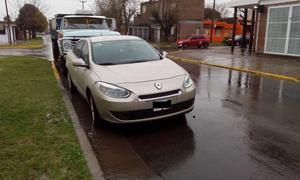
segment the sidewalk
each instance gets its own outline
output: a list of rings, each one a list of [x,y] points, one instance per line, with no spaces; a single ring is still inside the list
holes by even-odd
[[[211,47],[208,49],[192,49],[175,51],[170,53],[171,56],[201,61],[201,62],[211,64],[216,64],[222,66],[226,66],[230,67],[239,68],[275,74],[288,76],[291,77],[296,78],[300,81],[300,58],[290,57],[277,56],[265,55],[251,55],[246,51],[243,53],[240,48],[236,48],[234,55],[230,53],[230,47],[222,46],[220,47]]]
[[[44,35],[43,38],[44,47],[40,49],[0,49],[0,56],[28,56],[41,57],[46,58],[51,60],[53,59],[52,54],[52,52],[51,39],[49,35]]]

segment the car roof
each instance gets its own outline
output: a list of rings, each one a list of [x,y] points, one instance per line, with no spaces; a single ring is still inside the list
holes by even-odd
[[[134,36],[123,35],[119,35],[121,36],[104,36],[92,37],[88,38],[91,42],[95,42],[110,41],[125,40],[142,40],[138,37]]]

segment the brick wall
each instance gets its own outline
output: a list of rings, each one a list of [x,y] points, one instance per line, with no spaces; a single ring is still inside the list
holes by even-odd
[[[204,0],[182,0],[180,1],[179,2],[179,20],[194,20],[203,21],[204,15]]]
[[[265,39],[266,32],[267,26],[267,19],[268,11],[268,7],[265,7],[264,13],[260,13],[259,15],[258,36],[256,39],[257,39],[257,45],[256,43],[257,51],[255,52],[260,53],[264,53]]]

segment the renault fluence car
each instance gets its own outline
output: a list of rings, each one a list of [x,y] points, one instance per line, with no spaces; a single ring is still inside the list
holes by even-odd
[[[155,120],[186,113],[192,110],[194,105],[195,89],[194,83],[187,72],[174,62],[166,58],[166,54],[162,55],[146,42],[138,37],[128,36],[104,36],[100,37],[94,37],[80,40],[67,55],[66,62],[68,73],[69,89],[72,91],[76,89],[89,103],[94,123],[99,123],[99,120],[104,120],[116,123],[130,123]]]

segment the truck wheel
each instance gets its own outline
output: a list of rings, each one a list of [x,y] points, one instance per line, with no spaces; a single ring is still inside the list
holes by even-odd
[[[57,42],[54,40],[52,40],[52,48],[54,61],[56,61],[57,62],[59,58],[59,51]]]

